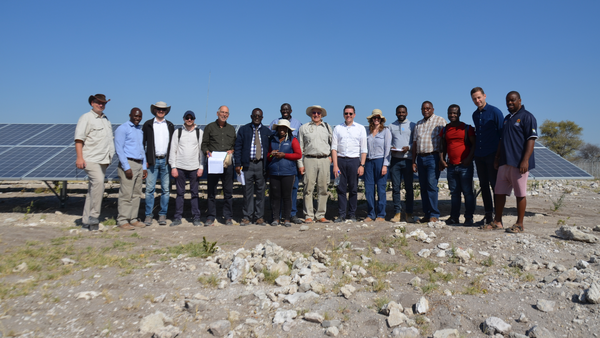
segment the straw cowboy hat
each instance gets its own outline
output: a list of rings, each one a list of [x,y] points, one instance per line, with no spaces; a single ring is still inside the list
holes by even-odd
[[[296,129],[292,128],[291,129],[290,122],[286,119],[281,119],[275,124],[273,124],[272,129],[272,130],[276,130],[278,128],[276,127],[282,126],[287,127],[290,131],[294,131]]]
[[[166,102],[160,101],[152,105],[151,106],[151,113],[154,115],[156,115],[156,111],[155,113],[156,108],[162,108],[166,109],[165,112],[165,116],[170,112],[171,106],[167,106]]]
[[[106,103],[110,101],[110,99],[106,100],[106,96],[103,94],[97,94],[95,95],[91,95],[88,99],[89,104],[91,105],[92,101],[96,100],[97,101],[102,103]]]
[[[375,116],[379,116],[381,118],[381,122],[384,123],[386,122],[386,118],[382,115],[382,111],[379,109],[374,109],[371,115],[367,117],[367,121],[368,119],[369,121]]]
[[[306,110],[306,114],[310,117],[312,117],[312,110],[317,109],[319,109],[321,112],[321,117],[323,117],[327,116],[327,110],[318,105],[314,105],[309,107]]]

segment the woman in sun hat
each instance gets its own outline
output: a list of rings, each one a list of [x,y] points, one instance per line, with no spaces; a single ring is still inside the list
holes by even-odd
[[[281,200],[283,200],[283,212],[282,214],[284,221],[283,225],[291,228],[292,188],[294,184],[295,174],[297,170],[296,161],[302,158],[301,149],[298,140],[291,134],[295,129],[291,128],[289,120],[281,119],[271,127],[277,132],[270,137],[270,144],[267,158],[269,162],[267,167],[270,177],[270,190],[269,194],[273,218],[272,227],[281,224],[279,219]]]
[[[365,188],[365,192],[367,203],[367,218],[363,221],[367,222],[375,220],[378,221],[385,221],[387,174],[387,168],[389,165],[391,157],[391,144],[392,136],[390,130],[385,127],[386,118],[382,115],[382,111],[378,109],[374,109],[371,115],[367,117],[369,124],[369,134],[367,138],[367,146],[368,150],[367,159],[365,163],[365,172],[364,176]],[[377,191],[377,202],[375,196],[375,191]]]

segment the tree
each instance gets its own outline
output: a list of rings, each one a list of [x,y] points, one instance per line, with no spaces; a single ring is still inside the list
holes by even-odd
[[[556,122],[549,120],[545,120],[540,129],[541,134],[540,141],[548,148],[562,157],[567,157],[579,148],[583,143],[580,137],[582,133],[583,128],[578,126],[574,121],[564,121]]]
[[[587,143],[585,144],[579,148],[578,153],[579,157],[577,158],[584,160],[600,160],[600,148],[599,146],[594,144]]]

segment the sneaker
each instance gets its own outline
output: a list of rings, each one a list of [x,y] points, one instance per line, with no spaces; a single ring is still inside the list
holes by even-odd
[[[204,226],[213,226],[214,224],[214,219],[207,219],[205,223],[204,222]]]
[[[99,225],[97,224],[95,225],[87,225],[87,229],[90,231],[98,231],[99,229]]]
[[[313,223],[313,219],[311,218],[306,218],[304,221],[304,223],[311,224],[309,223]]]
[[[146,216],[144,222],[146,225],[147,226],[151,226],[153,221],[153,216]]]
[[[201,226],[202,224],[201,220],[199,219],[201,218],[194,218],[193,221],[193,225],[196,226]]]
[[[338,217],[338,218],[334,220],[334,223],[344,223],[345,221],[342,217]]]
[[[98,218],[93,217],[89,217],[89,219],[88,223],[90,226],[93,225],[98,225],[100,223],[98,219]]]
[[[291,221],[292,222],[296,224],[301,224],[304,222],[296,216],[292,216]]]
[[[460,223],[456,220],[452,218],[449,218],[445,221],[446,225],[455,225]]]
[[[225,225],[228,226],[232,226],[233,224],[233,220],[231,219],[227,219]]]
[[[271,224],[271,226],[279,226],[279,220],[274,220]]]
[[[181,219],[173,219],[173,220],[170,225],[171,227],[181,225],[182,223]]]
[[[396,213],[392,219],[389,221],[394,222],[400,222],[402,218],[402,213]]]
[[[134,220],[130,222],[131,225],[137,228],[145,228],[146,226],[146,224],[138,220]]]
[[[256,220],[255,223],[257,225],[262,226],[266,226],[266,224],[263,218],[260,218]]]
[[[134,230],[135,228],[135,227],[128,223],[127,223],[120,225],[119,228],[125,230]],[[92,229],[92,225],[90,225],[90,232]]]
[[[251,223],[249,219],[246,217],[245,217],[241,220],[240,225],[241,226],[246,226],[250,224]]]
[[[166,215],[159,215],[158,225],[159,224],[161,226],[166,226],[167,222],[167,218]]]
[[[470,219],[466,219],[464,223],[465,226],[473,226],[474,224],[474,222],[472,218]]]
[[[283,225],[286,227],[292,227],[292,223],[288,220],[286,220]]]
[[[89,230],[90,226],[89,224],[83,224],[82,222],[82,228],[87,229]]]
[[[352,216],[347,219],[351,222],[357,222],[357,220],[355,216]]]
[[[380,222],[385,222],[385,219],[382,217],[377,217],[375,220],[375,221]]]
[[[363,222],[371,222],[374,220],[372,218],[368,217],[364,219]]]
[[[420,219],[416,222],[421,223],[426,223],[430,222],[431,219],[428,217],[424,217]]]

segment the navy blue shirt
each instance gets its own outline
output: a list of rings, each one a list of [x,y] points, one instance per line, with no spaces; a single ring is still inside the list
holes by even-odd
[[[498,144],[502,135],[503,121],[504,118],[502,112],[496,107],[486,103],[482,111],[476,110],[472,115],[472,117],[475,129],[476,139],[476,144],[474,156],[479,157],[487,156],[496,152],[498,147]]]
[[[525,109],[523,104],[520,109],[514,114],[508,114],[504,119],[503,134],[501,140],[503,148],[500,155],[499,165],[503,165],[507,164],[514,167],[518,168],[524,156],[526,149],[526,144],[529,139],[538,137],[537,132],[537,122],[535,117]],[[532,153],[529,159],[529,170],[534,169],[535,165],[534,153]]]

